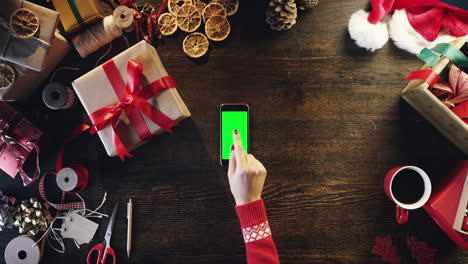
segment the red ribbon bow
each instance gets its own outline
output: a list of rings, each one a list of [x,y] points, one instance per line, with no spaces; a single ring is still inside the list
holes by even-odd
[[[118,154],[123,162],[125,156],[132,157],[119,137],[119,131],[115,128],[123,111],[127,115],[137,134],[141,140],[145,141],[152,135],[144,120],[142,114],[148,118],[164,130],[172,134],[171,127],[179,124],[171,119],[147,101],[150,98],[159,94],[167,89],[176,87],[174,79],[170,76],[163,77],[140,89],[141,79],[143,75],[143,65],[135,60],[129,60],[127,66],[127,83],[124,82],[113,60],[110,60],[102,65],[104,71],[119,99],[119,101],[115,104],[98,109],[90,115],[93,126],[89,132],[94,133],[103,129],[110,124],[112,128],[112,134],[114,146]]]

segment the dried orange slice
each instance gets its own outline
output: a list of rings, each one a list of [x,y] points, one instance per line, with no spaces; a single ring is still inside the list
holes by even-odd
[[[18,8],[13,14],[10,19],[10,27],[12,32],[16,37],[24,39],[30,38],[38,31],[39,27],[39,19],[37,15],[29,9],[25,8]]]
[[[183,44],[183,49],[184,51],[189,57],[194,58],[199,58],[206,54],[208,50],[209,46],[209,42],[207,38],[204,34],[196,32],[189,35],[184,39]]]
[[[13,67],[5,63],[0,63],[0,90],[9,88],[14,82],[16,77]]]
[[[227,15],[226,10],[223,5],[222,5],[219,3],[209,3],[204,9],[202,14],[203,20],[206,23],[207,20],[213,16],[219,16],[226,17]]]
[[[158,22],[158,24],[159,30],[163,36],[169,36],[173,34],[177,29],[177,21],[175,16],[170,13],[164,13],[159,17]]]
[[[196,30],[201,24],[201,15],[197,8],[194,5],[190,4],[184,4],[177,12],[176,19],[177,17],[177,23],[180,29],[186,32],[192,32]]]
[[[202,13],[205,7],[206,7],[206,3],[201,0],[193,0],[193,4],[196,6],[200,13]]]
[[[230,25],[227,19],[227,18],[220,16],[213,16],[207,20],[205,27],[205,32],[207,36],[210,40],[217,41],[221,41],[225,39],[226,39],[230,32]]]
[[[192,0],[169,0],[168,3],[168,10],[171,14],[176,15],[177,11],[185,4],[192,4]]]
[[[226,10],[227,11],[227,15],[230,16],[234,15],[237,11],[239,6],[239,0],[214,0],[211,2],[216,2],[222,4]]]

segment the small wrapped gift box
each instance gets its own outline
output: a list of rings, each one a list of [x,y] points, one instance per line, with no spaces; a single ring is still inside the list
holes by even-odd
[[[6,101],[26,100],[33,92],[50,74],[59,62],[63,59],[70,49],[70,46],[66,39],[57,31],[55,33],[55,38],[51,40],[51,45],[46,57],[44,67],[42,71],[38,72],[13,63],[9,64],[15,72],[15,78],[13,83],[8,88],[0,89],[0,99]]]
[[[458,177],[456,184],[462,187],[461,190],[461,194],[459,199],[458,206],[453,224],[453,229],[465,235],[468,244],[468,172],[468,167],[466,167],[464,172],[458,173],[463,175],[457,175]]]
[[[60,19],[64,29],[67,33],[73,32],[85,27],[85,26],[103,18],[104,17],[102,9],[99,0],[52,0],[54,7],[58,11],[60,15]]]
[[[437,97],[430,90],[431,84],[424,80],[416,79],[412,79],[407,85],[401,93],[402,98],[406,101],[431,123],[445,136],[462,151],[466,154],[468,154],[468,125],[450,109]],[[426,64],[419,71],[432,70],[426,72],[433,72],[437,74],[434,76],[426,76],[426,79],[437,80],[439,74],[449,68],[451,64],[450,60],[442,55],[433,67]],[[466,42],[464,38],[460,38],[451,44],[458,49],[463,47]]]
[[[94,69],[76,80],[72,84],[78,96],[90,118],[109,156],[119,156],[122,160],[124,155],[129,155],[126,151],[130,151],[145,143],[150,137],[166,131],[171,132],[171,127],[183,119],[190,116],[190,112],[178,93],[174,80],[167,73],[154,47],[143,40],[136,44],[107,62]],[[122,121],[128,118],[129,122]]]
[[[11,62],[36,71],[41,71],[44,65],[47,52],[50,46],[50,43],[54,36],[58,21],[58,14],[57,12],[23,0],[3,0],[1,4],[0,13],[0,59]],[[38,17],[39,23],[38,31],[31,37],[25,39],[17,37],[12,33],[10,26],[11,16],[20,8],[25,8],[31,11]]]
[[[456,165],[435,187],[431,196],[427,203],[423,207],[426,211],[446,234],[461,248],[468,251],[468,231],[462,229],[467,226],[463,224],[468,216],[467,212],[468,192],[468,160],[461,160]]]
[[[21,176],[25,185],[29,184],[38,178],[39,174],[38,161],[39,151],[37,144],[42,134],[42,132],[7,103],[0,101],[0,169],[2,170],[13,178],[15,178],[18,173]],[[36,152],[36,160],[35,164],[36,168],[33,178],[27,176],[23,169],[23,166],[30,153],[35,150]]]

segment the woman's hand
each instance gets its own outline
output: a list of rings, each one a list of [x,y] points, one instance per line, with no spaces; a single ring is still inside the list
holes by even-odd
[[[236,202],[236,205],[240,205],[255,201],[261,198],[261,195],[267,173],[265,167],[253,155],[246,152],[243,149],[241,140],[237,130],[234,130],[233,136],[234,142],[229,162],[228,176],[229,180],[230,188]]]

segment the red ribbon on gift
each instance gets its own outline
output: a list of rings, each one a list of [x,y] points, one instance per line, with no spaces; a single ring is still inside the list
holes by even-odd
[[[179,124],[171,119],[147,101],[149,99],[170,88],[176,88],[175,80],[170,76],[163,77],[140,89],[141,81],[143,74],[143,66],[140,62],[133,60],[129,60],[127,66],[127,83],[125,83],[112,59],[101,65],[107,77],[118,97],[119,101],[112,105],[101,108],[89,115],[93,125],[90,132],[95,133],[103,129],[110,124],[112,129],[113,144],[122,162],[126,156],[132,157],[119,137],[119,133],[116,126],[123,111],[127,115],[139,138],[144,141],[149,139],[152,135],[144,120],[142,114],[148,118],[164,130],[172,134],[171,127]]]

